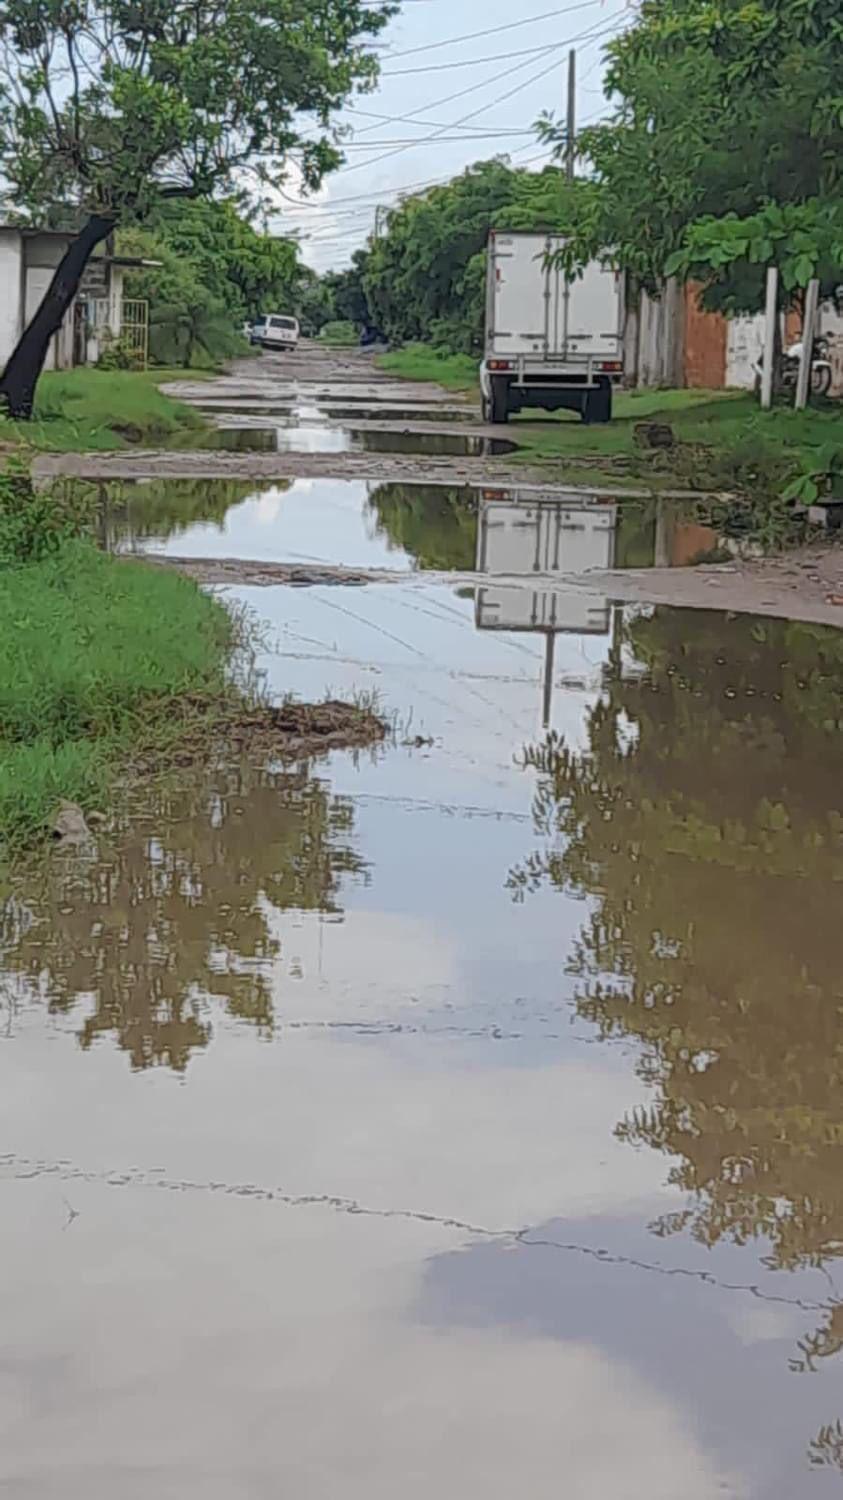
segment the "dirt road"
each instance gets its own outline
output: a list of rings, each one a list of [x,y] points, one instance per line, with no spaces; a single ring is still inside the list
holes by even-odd
[[[135,451],[41,456],[34,467],[41,476],[69,475],[114,485],[124,481],[170,486],[172,492],[205,487],[213,513],[212,491],[222,495],[225,488],[261,493],[274,486],[321,485],[326,494],[332,480],[366,494],[401,496],[407,519],[419,504],[428,505],[427,532],[436,529],[437,490],[481,497],[484,490],[515,496],[524,507],[557,505],[570,514],[596,502],[619,505],[619,534],[633,527],[642,507],[663,507],[655,530],[663,535],[675,522],[664,514],[671,506],[678,517],[692,492],[676,491],[657,500],[646,490],[622,485],[573,488],[549,482],[546,470],[533,470],[498,449],[510,447],[511,431],[485,426],[472,404],[435,385],[396,381],[380,372],[371,356],[358,351],[331,351],[304,343],[295,354],[256,357],[238,362],[228,374],[211,381],[182,381],[167,387],[173,395],[200,408],[215,424],[205,446],[179,451]],[[629,601],[775,615],[839,627],[843,621],[843,555],[831,546],[769,559],[734,558],[703,570],[657,564],[675,559],[654,543],[646,566],[611,566],[611,554],[578,555],[574,566],[567,546],[552,557],[552,588]],[[188,536],[174,554],[197,577],[210,581],[308,582],[307,564],[319,564],[313,578],[360,582],[390,577],[390,556],[351,558],[341,550],[307,544],[305,556],[271,556],[246,550],[209,559],[191,555]],[[448,558],[448,571],[459,570],[461,583],[477,586],[483,581],[465,552]],[[545,567],[532,557],[527,568],[531,582],[550,586]],[[435,570],[438,556],[435,543],[424,566]],[[392,516],[393,531],[402,529],[398,513]],[[511,562],[496,572],[518,572]],[[685,560],[688,548],[672,549]]]

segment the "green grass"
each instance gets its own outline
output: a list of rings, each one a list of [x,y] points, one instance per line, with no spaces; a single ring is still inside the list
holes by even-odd
[[[101,554],[89,542],[71,542],[45,561],[3,571],[0,592],[0,850],[6,857],[43,830],[61,797],[78,802],[87,810],[102,803],[125,757],[167,745],[184,727],[184,700],[210,703],[227,695],[226,668],[232,641],[233,622],[224,607],[179,574]]]
[[[724,488],[752,485],[755,475],[765,479],[771,491],[781,491],[788,477],[810,463],[815,450],[835,445],[843,448],[843,403],[833,403],[796,413],[789,404],[762,413],[753,394],[747,392],[647,389],[615,392],[613,421],[605,426],[585,426],[574,413],[522,412],[511,419],[505,435],[519,446],[509,463],[546,466],[553,478],[585,482],[642,483],[657,489],[679,484],[696,488]],[[463,355],[449,356],[422,345],[412,345],[381,358],[379,367],[401,378],[434,382],[478,396],[476,362]],[[635,441],[635,425],[640,422],[670,423],[679,444],[673,452],[651,452]]]
[[[397,377],[411,380],[435,382],[450,390],[459,391],[476,391],[478,383],[478,366],[476,361],[466,355],[458,354],[454,355],[442,353],[422,344],[409,344],[403,348],[380,356],[377,362],[380,369]]]
[[[16,423],[0,418],[0,441],[44,451],[74,451],[113,450],[140,443],[163,445],[180,433],[205,426],[203,417],[193,408],[162,394],[158,387],[169,380],[189,378],[195,380],[213,372],[156,369],[144,372],[104,371],[93,368],[80,368],[65,372],[49,372],[42,376],[37,389],[35,418],[29,423]]]
[[[336,347],[348,347],[357,346],[360,338],[357,329],[351,321],[333,321],[324,325],[317,336],[320,343]]]

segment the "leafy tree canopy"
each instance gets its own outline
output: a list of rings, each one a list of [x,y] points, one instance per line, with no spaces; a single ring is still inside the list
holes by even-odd
[[[491,228],[564,229],[571,223],[571,192],[557,167],[536,174],[514,169],[501,159],[477,164],[449,182],[406,200],[389,216],[386,233],[376,241],[361,268],[363,289],[372,319],[393,342],[424,340],[458,352],[477,353],[482,337],[487,238]]]
[[[596,192],[584,205],[571,255],[579,264],[605,245],[615,246],[620,261],[641,286],[657,288],[667,270],[706,280],[708,305],[755,311],[763,298],[764,258],[779,259],[790,290],[802,287],[815,272],[832,280],[839,244],[843,162],[843,24],[836,0],[644,0],[634,26],[609,44],[607,86],[617,102],[613,119],[581,133],[577,148],[592,170]],[[564,150],[564,132],[548,118],[539,130]]]

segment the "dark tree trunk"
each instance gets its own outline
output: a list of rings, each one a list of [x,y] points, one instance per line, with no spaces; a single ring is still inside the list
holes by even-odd
[[[36,386],[48,352],[50,340],[60,327],[78,289],[87,264],[95,248],[110,235],[114,227],[114,220],[93,214],[66,252],[38,309],[10,357],[0,382],[0,403],[4,403],[11,417],[20,420],[31,420]]]

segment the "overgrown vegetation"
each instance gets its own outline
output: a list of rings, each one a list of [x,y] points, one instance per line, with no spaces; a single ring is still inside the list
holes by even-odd
[[[164,205],[141,227],[133,226],[120,231],[119,248],[126,255],[161,263],[130,272],[126,285],[126,296],[146,299],[150,308],[150,354],[155,363],[191,365],[213,363],[247,351],[241,327],[267,311],[295,311],[303,297],[309,274],[299,260],[295,242],[258,230],[233,198],[217,202],[199,202]]]
[[[85,504],[67,494],[48,496],[34,488],[19,469],[0,477],[0,856],[6,858],[48,826],[58,800],[66,797],[89,809],[106,796],[121,759],[145,747],[163,747],[175,732],[171,704],[187,695],[200,711],[226,696],[226,662],[232,639],[232,620],[223,606],[179,575],[102,554],[79,533],[87,519]]]
[[[0,473],[0,866],[53,827],[60,802],[68,801],[103,812],[118,780],[207,761],[222,753],[259,759],[376,743],[387,731],[372,702],[285,703],[276,708],[261,699],[248,670],[231,671],[243,650],[248,668],[251,632],[235,614],[180,573],[98,551],[89,532],[103,524],[95,488],[71,485],[46,490],[35,486],[19,462]]]
[[[0,441],[47,451],[113,450],[135,443],[165,444],[185,432],[202,429],[205,420],[194,408],[165,396],[158,387],[171,373],[164,369],[145,373],[79,368],[71,371],[46,373],[41,380],[33,419],[23,424],[0,418]],[[173,379],[184,372],[172,371]]]

